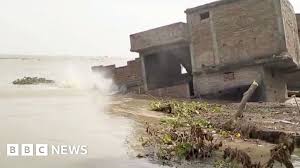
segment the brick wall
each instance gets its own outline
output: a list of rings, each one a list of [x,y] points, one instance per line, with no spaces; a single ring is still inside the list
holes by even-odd
[[[188,26],[191,38],[191,51],[193,59],[192,63],[194,72],[200,71],[204,67],[211,66],[237,64],[244,62],[249,62],[266,57],[273,58],[273,55],[278,55],[282,52],[285,52],[288,44],[291,57],[297,57],[295,54],[298,42],[294,37],[287,40],[287,46],[285,36],[290,37],[292,33],[296,21],[293,12],[285,0],[231,0],[225,1],[226,0],[186,10]],[[285,19],[285,23],[289,23],[291,29],[284,30],[283,18]],[[209,17],[203,17],[208,11]]]
[[[214,73],[204,74],[202,74],[194,76],[194,89],[195,95],[200,97],[203,95],[212,94],[216,94],[225,90],[238,87],[241,86],[245,86],[249,85],[255,80],[260,81],[262,78],[262,68],[258,66],[254,66],[256,67],[248,67],[240,69],[230,71],[222,71]]]
[[[235,96],[237,94],[241,94],[240,98],[242,97],[242,93],[246,91],[253,81],[256,80],[259,84],[259,88],[255,96],[255,101],[280,102],[285,101],[287,96],[287,87],[286,83],[284,79],[284,75],[279,72],[275,70],[269,69],[262,66],[252,66],[238,69],[230,71],[222,71],[208,74],[204,74],[197,76],[194,84],[195,88],[195,95],[199,97],[213,95],[221,95],[225,93],[229,95]],[[228,96],[224,98],[229,99]]]
[[[115,84],[119,86],[124,86],[130,91],[143,91],[143,80],[142,76],[141,63],[140,59],[134,59],[136,60],[128,61],[126,66],[121,67],[117,67],[117,69],[115,65],[104,66],[100,66],[92,67],[93,71],[96,71],[102,73],[107,77],[112,78]]]
[[[291,4],[288,0],[281,0],[281,7],[283,23],[285,35],[286,43],[286,47],[288,52],[292,57],[295,61],[295,62],[299,62],[300,60],[299,56],[300,56],[299,46],[299,42],[298,29],[296,16],[294,12],[293,6]]]
[[[147,91],[147,94],[149,94],[153,96],[164,97],[184,98],[190,98],[191,94],[190,93],[190,88],[188,83],[184,83],[184,84],[175,85],[170,87],[161,88]]]

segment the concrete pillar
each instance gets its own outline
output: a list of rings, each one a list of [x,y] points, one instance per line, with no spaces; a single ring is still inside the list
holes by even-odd
[[[264,100],[267,102],[283,102],[287,99],[288,95],[287,90],[287,84],[283,74],[276,70],[265,68],[264,67],[263,82],[263,88]]]
[[[147,80],[147,75],[146,71],[145,62],[144,55],[142,54],[140,54],[141,63],[142,69],[141,67],[142,72],[142,76],[143,80],[144,88],[145,91],[148,91]]]

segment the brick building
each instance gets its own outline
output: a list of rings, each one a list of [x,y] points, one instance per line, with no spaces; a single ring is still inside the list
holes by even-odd
[[[297,24],[300,25],[300,15],[296,15],[291,4],[288,0],[221,0],[186,10],[187,19],[187,23],[177,23],[130,35],[131,47],[131,51],[140,53],[140,80],[143,90],[151,94],[162,96],[189,97],[193,95],[197,97],[207,97],[239,100],[244,92],[249,86],[255,79],[260,85],[253,98],[257,101],[284,101],[287,96],[287,87],[294,89],[296,88],[300,89],[300,76],[299,65],[300,61],[299,32]],[[182,74],[182,66],[186,69],[187,73]]]
[[[229,0],[225,1],[220,1],[194,8],[186,10],[188,24],[191,40],[191,52],[194,82],[194,89],[197,96],[213,95],[217,96],[232,94],[231,97],[237,94],[237,98],[241,97],[244,90],[246,90],[253,80],[257,80],[261,86],[256,98],[265,101],[284,101],[287,94],[286,81],[282,80],[286,74],[286,71],[296,70],[299,65],[299,42],[296,17],[292,5],[286,0]]]
[[[190,53],[189,44],[189,36],[187,26],[185,23],[176,23],[173,24],[150,30],[134,34],[130,36],[131,42],[131,51],[138,52],[141,57],[144,86],[145,91],[152,95],[161,96],[184,97],[190,97],[192,90],[192,76],[191,74],[192,70]],[[182,75],[182,66],[186,69],[187,73]]]

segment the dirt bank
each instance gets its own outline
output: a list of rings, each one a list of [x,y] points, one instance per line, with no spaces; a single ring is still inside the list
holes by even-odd
[[[248,103],[245,110],[244,114],[244,118],[254,123],[259,127],[273,130],[277,130],[291,132],[300,132],[300,115],[299,111],[296,106],[292,106],[288,104],[278,103]],[[167,116],[167,115],[162,113],[151,111],[148,104],[156,98],[142,95],[117,95],[112,97],[111,108],[111,112],[122,114],[120,115],[130,116],[140,120],[146,119],[150,120],[157,119]],[[200,113],[199,115],[213,123],[218,124],[222,123],[230,118],[236,111],[238,107],[238,103],[225,102],[219,101],[211,101],[210,99],[209,103],[216,103],[220,105],[223,110],[219,113]],[[199,101],[206,101],[204,100],[196,100]]]
[[[297,107],[284,104],[274,103],[249,103],[244,113],[244,118],[255,124],[257,126],[265,129],[300,133],[299,122],[300,124],[300,117]],[[125,116],[130,117],[136,120],[140,123],[148,122],[155,123],[159,123],[161,119],[167,116],[167,114],[150,111],[149,103],[156,98],[146,96],[134,95],[119,96],[112,96],[111,107],[112,113]],[[222,137],[224,150],[227,147],[236,148],[246,152],[252,157],[252,159],[258,162],[264,162],[270,158],[270,150],[276,145],[259,140],[253,140],[230,136],[226,137],[227,138]],[[209,103],[218,103],[222,110],[217,113],[199,113],[200,116],[215,125],[221,124],[230,119],[231,116],[235,113],[239,103],[209,101]],[[143,135],[144,131],[143,124],[139,124],[137,131],[138,135]],[[134,145],[138,152],[141,152],[142,148],[135,144]],[[216,158],[221,158],[221,154],[216,154]]]

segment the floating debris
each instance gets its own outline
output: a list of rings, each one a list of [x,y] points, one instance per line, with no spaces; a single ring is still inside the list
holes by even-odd
[[[52,80],[47,80],[46,78],[30,77],[23,77],[22,79],[18,79],[12,82],[15,85],[26,85],[41,84],[49,84],[56,83]]]

